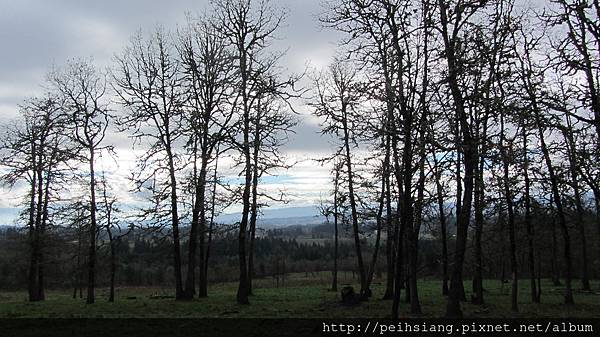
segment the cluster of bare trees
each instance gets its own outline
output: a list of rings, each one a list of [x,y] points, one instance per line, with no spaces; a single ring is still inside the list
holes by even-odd
[[[505,240],[510,269],[512,309],[518,311],[518,284],[521,270],[528,269],[532,302],[541,302],[541,259],[551,259],[554,279],[558,280],[556,250],[563,253],[566,304],[574,304],[572,279],[579,272],[582,290],[590,290],[590,271],[586,224],[592,218],[600,235],[600,7],[598,0],[555,0],[543,8],[529,9],[519,0],[330,0],[320,23],[345,34],[339,55],[330,67],[314,77],[309,104],[321,121],[322,132],[337,140],[336,152],[321,161],[330,164],[334,178],[332,205],[322,207],[335,226],[333,289],[337,289],[338,235],[340,225],[350,224],[362,299],[369,298],[378,259],[385,253],[387,275],[384,299],[393,299],[392,317],[398,317],[402,288],[414,314],[422,313],[419,298],[419,243],[426,226],[437,225],[436,236],[441,242],[442,294],[448,296],[447,317],[461,317],[460,301],[466,301],[463,270],[470,260],[473,304],[484,304],[485,238],[490,233]],[[233,202],[242,205],[242,217],[237,224],[239,265],[238,304],[248,304],[252,289],[257,218],[269,201],[281,201],[283,197],[268,195],[260,190],[260,178],[288,165],[280,150],[296,123],[291,102],[303,93],[293,88],[301,76],[283,76],[280,53],[273,51],[272,43],[286,15],[268,1],[214,0],[207,15],[189,18],[176,33],[158,27],[150,33],[136,33],[105,74],[87,61],[72,61],[49,72],[45,95],[27,100],[21,107],[21,119],[3,133],[1,164],[7,169],[1,180],[11,186],[25,183],[28,189],[22,216],[29,232],[29,300],[44,300],[44,241],[49,230],[70,221],[79,231],[78,245],[86,244],[89,252],[83,262],[78,254],[73,279],[81,286],[81,267],[87,266],[87,303],[94,303],[98,238],[104,232],[109,238],[111,262],[111,302],[114,298],[115,246],[122,220],[109,179],[99,167],[100,159],[115,153],[107,137],[113,131],[129,134],[139,155],[132,177],[136,192],[147,198],[147,208],[139,210],[129,222],[160,234],[169,233],[176,300],[207,296],[207,275],[215,215]],[[540,211],[556,217],[563,242],[560,250],[553,231],[552,257],[540,254],[540,232],[549,230],[533,220]],[[219,158],[231,156],[242,183],[220,182]],[[518,249],[527,250],[527,266],[519,266]],[[375,233],[372,249],[365,249],[367,233]],[[573,269],[573,259],[581,259],[581,272]],[[526,232],[525,247],[520,247],[519,232]],[[579,246],[581,256],[574,256],[573,244]]]
[[[22,215],[26,220],[29,233],[30,256],[29,267],[29,299],[33,301],[44,300],[44,250],[46,234],[59,219],[54,218],[60,207],[54,203],[64,191],[64,186],[69,184],[75,170],[88,176],[88,190],[90,203],[89,212],[89,228],[88,285],[88,303],[94,303],[94,291],[96,248],[95,240],[97,234],[95,158],[99,151],[106,149],[102,144],[106,131],[109,116],[104,97],[106,86],[105,78],[86,62],[71,61],[63,69],[54,69],[48,76],[48,92],[44,96],[29,99],[20,107],[21,119],[8,127],[2,144],[3,150],[2,163],[9,169],[2,178],[10,187],[23,181],[29,186],[25,210]],[[77,163],[88,163],[87,169],[77,168]]]
[[[30,245],[30,257],[28,274],[28,282],[29,300],[34,301],[45,300],[44,287],[43,251],[45,234],[51,221],[50,216],[50,202],[57,189],[56,185],[64,182],[64,171],[61,166],[73,157],[73,151],[68,147],[69,141],[64,135],[66,128],[66,116],[60,113],[61,105],[57,97],[47,97],[30,99],[21,106],[22,121],[18,124],[11,125],[6,130],[6,137],[3,147],[10,150],[2,158],[2,163],[9,168],[9,172],[3,176],[3,180],[10,185],[14,185],[24,179],[29,186],[27,198],[27,212],[21,215],[27,222],[29,231],[28,238]]]
[[[419,240],[425,222],[438,221],[442,244],[443,294],[448,296],[447,317],[461,317],[460,302],[466,300],[463,272],[467,251],[472,255],[472,303],[484,304],[483,278],[485,267],[482,245],[486,231],[492,231],[495,218],[501,225],[500,237],[507,237],[512,285],[512,310],[518,311],[517,297],[519,273],[525,266],[518,266],[516,231],[525,228],[532,302],[540,302],[539,259],[551,258],[540,255],[533,220],[534,207],[556,216],[562,237],[566,304],[572,304],[573,258],[582,258],[581,288],[590,290],[585,219],[594,218],[600,235],[600,196],[598,192],[600,143],[599,85],[600,67],[600,6],[598,1],[559,0],[549,3],[546,8],[528,8],[521,1],[336,0],[328,2],[320,22],[344,34],[340,55],[314,82],[314,114],[322,119],[322,133],[332,135],[338,140],[339,148],[327,161],[333,161],[334,179],[333,207],[327,208],[338,226],[338,217],[347,216],[352,226],[362,298],[368,298],[382,232],[386,232],[387,278],[385,298],[393,298],[392,316],[397,318],[401,291],[405,289],[411,313],[421,313],[418,290]],[[363,254],[364,238],[373,228],[376,234],[373,261],[367,266]],[[453,252],[448,252],[450,238],[448,226],[453,218],[457,221]],[[581,256],[573,257],[573,243],[581,247]]]
[[[49,72],[47,95],[26,101],[21,108],[21,119],[7,129],[2,146],[2,165],[8,169],[2,180],[11,186],[24,182],[28,184],[29,191],[23,216],[27,220],[30,245],[29,297],[32,301],[44,299],[43,252],[45,231],[68,222],[64,208],[78,208],[77,212],[70,211],[73,226],[87,231],[87,240],[77,239],[90,247],[85,262],[87,270],[87,303],[94,303],[98,236],[108,235],[111,255],[111,280],[110,301],[114,300],[114,278],[116,268],[115,243],[119,236],[118,201],[110,190],[110,182],[102,170],[98,180],[98,158],[116,153],[107,138],[108,132],[123,132],[133,139],[134,149],[140,153],[132,178],[137,192],[146,197],[150,206],[128,217],[130,226],[140,226],[159,234],[169,233],[172,251],[176,299],[189,299],[207,296],[207,270],[215,216],[224,207],[238,201],[244,206],[239,227],[240,282],[237,302],[248,303],[253,272],[253,247],[260,208],[282,197],[267,195],[259,189],[260,178],[287,163],[278,149],[287,141],[287,135],[296,123],[288,100],[298,95],[292,88],[298,77],[282,78],[280,64],[281,54],[271,51],[270,43],[285,17],[267,1],[213,1],[211,13],[198,17],[189,16],[185,25],[176,32],[169,32],[160,27],[148,34],[140,32],[133,36],[128,46],[115,57],[114,65],[104,74],[89,61],[78,60]],[[219,180],[218,157],[232,156],[245,181],[237,188]],[[78,253],[74,276],[76,287],[81,285],[81,257]],[[217,195],[226,193],[228,201]],[[78,184],[69,184],[76,177]]]

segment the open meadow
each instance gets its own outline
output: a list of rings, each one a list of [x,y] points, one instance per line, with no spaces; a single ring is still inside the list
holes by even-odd
[[[255,289],[249,305],[237,305],[235,299],[237,283],[227,283],[209,286],[209,297],[187,301],[175,301],[172,288],[117,288],[115,303],[107,303],[107,289],[99,289],[97,303],[89,305],[85,303],[85,299],[72,299],[72,289],[47,291],[47,300],[40,302],[28,302],[26,291],[0,293],[0,318],[321,318],[326,319],[349,318],[390,318],[392,301],[381,299],[384,290],[382,280],[378,278],[373,286],[373,297],[357,306],[345,306],[341,304],[339,292],[328,291],[329,272],[314,274],[293,274],[286,279],[285,286],[277,288],[271,279],[255,279]],[[484,284],[485,290],[485,305],[473,305],[468,302],[462,303],[464,318],[600,318],[600,281],[592,282],[592,292],[585,292],[575,289],[575,305],[563,305],[563,288],[553,286],[550,280],[543,280],[541,304],[531,304],[528,281],[520,281],[519,296],[519,313],[511,313],[510,286],[497,280],[486,280]],[[444,316],[447,298],[441,295],[441,282],[437,280],[421,280],[419,286],[423,316],[410,316],[408,304],[402,303],[400,309],[401,317],[416,317],[431,318]],[[464,282],[468,299],[470,296],[470,282]],[[342,278],[340,285],[351,284],[351,278]],[[358,284],[354,283],[353,287],[358,288]]]

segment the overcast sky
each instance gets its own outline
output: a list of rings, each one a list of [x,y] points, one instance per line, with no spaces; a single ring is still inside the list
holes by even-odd
[[[203,13],[209,8],[209,0],[173,0],[169,1],[115,0],[91,1],[59,0],[22,0],[16,1],[0,0],[0,89],[0,125],[17,117],[18,105],[25,99],[42,92],[45,75],[53,65],[61,65],[73,58],[93,58],[94,63],[101,68],[110,67],[115,54],[120,53],[136,30],[150,31],[158,24],[172,30],[185,23],[186,12]],[[300,122],[284,151],[290,160],[300,162],[294,169],[283,172],[277,177],[265,180],[264,189],[273,191],[286,190],[292,202],[288,206],[304,206],[316,203],[322,193],[326,193],[329,186],[328,169],[320,168],[312,159],[322,156],[330,147],[329,141],[318,134],[319,129],[316,120],[310,116],[310,111],[299,102],[297,108],[300,115]],[[333,54],[337,38],[334,32],[321,29],[316,19],[322,10],[319,0],[276,0],[275,5],[287,9],[289,14],[286,22],[278,34],[280,40],[273,46],[281,50],[289,49],[282,65],[290,72],[302,72],[308,64],[312,69],[319,69],[328,64]],[[135,162],[135,158],[126,135],[113,135],[110,139],[117,145],[119,158],[118,164],[105,160],[101,165],[113,178],[113,187],[124,202],[135,203],[138,199],[128,193],[127,177]],[[10,223],[15,213],[14,207],[21,201],[23,189],[18,187],[11,191],[0,188],[0,224]]]

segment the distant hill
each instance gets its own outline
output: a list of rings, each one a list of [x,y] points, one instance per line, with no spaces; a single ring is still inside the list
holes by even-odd
[[[324,217],[320,215],[317,208],[313,206],[309,206],[305,207],[293,207],[273,209],[264,209],[256,224],[262,228],[283,227],[293,225],[317,225],[322,223],[325,221]],[[217,222],[229,224],[237,222],[241,219],[241,212],[236,213],[222,214],[217,218]]]
[[[280,218],[275,218],[261,219],[257,222],[259,226],[265,228],[278,227],[282,227],[294,225],[300,225],[311,226],[320,225],[324,222],[324,218],[316,215],[314,216],[307,216]]]

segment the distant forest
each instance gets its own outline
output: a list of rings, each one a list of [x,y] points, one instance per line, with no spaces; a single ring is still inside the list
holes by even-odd
[[[189,16],[175,32],[160,27],[135,34],[105,72],[88,60],[71,60],[48,71],[45,94],[22,102],[19,119],[2,128],[0,147],[1,180],[7,187],[25,187],[19,229],[4,229],[0,238],[0,278],[3,287],[27,286],[29,301],[44,301],[47,286],[81,288],[88,305],[96,301],[96,287],[108,285],[112,302],[116,285],[163,285],[173,288],[176,301],[208,296],[208,284],[230,280],[238,281],[237,304],[250,304],[256,277],[284,278],[287,273],[331,270],[331,290],[338,290],[338,273],[349,270],[356,278],[358,300],[369,300],[373,281],[385,284],[384,299],[391,299],[391,318],[398,318],[401,293],[406,294],[412,314],[421,314],[418,280],[428,277],[440,279],[440,296],[447,296],[446,317],[462,317],[461,302],[486,303],[483,279],[495,278],[510,285],[511,311],[519,312],[519,281],[529,284],[531,303],[543,302],[542,277],[564,285],[564,305],[575,305],[574,290],[591,291],[590,280],[600,276],[600,6],[599,0],[553,0],[532,8],[525,0],[326,0],[316,23],[341,35],[336,57],[326,69],[308,69],[302,74],[288,74],[274,43],[289,13],[268,0],[213,0],[206,14]],[[264,208],[287,199],[285,193],[267,193],[259,187],[266,177],[284,169],[295,169],[282,152],[289,135],[308,113],[319,120],[322,134],[333,142],[333,151],[314,162],[331,169],[331,191],[318,206],[326,223],[311,230],[321,241],[302,240],[300,234],[262,233],[256,222]],[[132,210],[115,191],[110,175],[99,168],[100,159],[116,155],[110,139],[115,133],[128,136],[138,161],[131,178],[135,194],[146,199],[146,206]],[[242,209],[239,221],[224,227],[215,218],[232,204]],[[239,179],[223,179],[223,159],[229,158]],[[464,280],[472,280],[470,298],[466,296]]]

